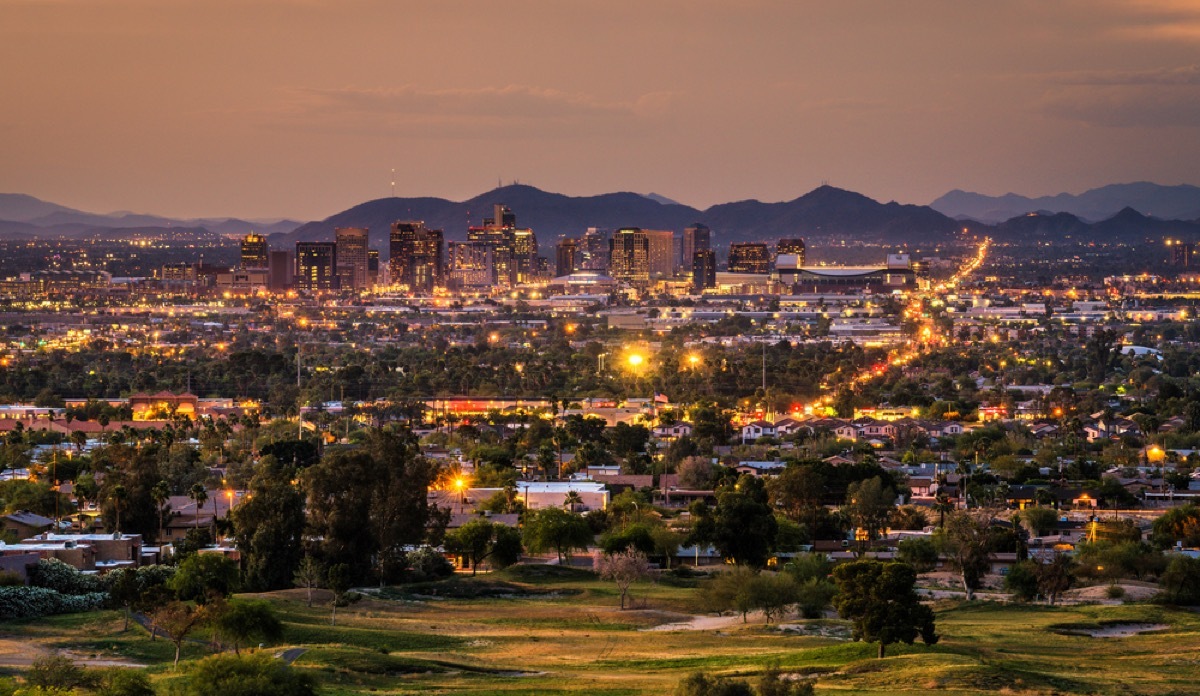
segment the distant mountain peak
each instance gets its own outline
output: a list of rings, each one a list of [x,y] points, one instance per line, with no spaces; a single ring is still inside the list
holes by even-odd
[[[651,193],[643,194],[643,197],[663,205],[682,205],[681,203],[665,196],[652,192]]]

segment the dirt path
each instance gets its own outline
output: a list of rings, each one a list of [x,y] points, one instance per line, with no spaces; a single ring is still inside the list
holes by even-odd
[[[641,629],[643,631],[693,631],[716,630],[743,625],[743,617],[739,614],[727,616],[699,615],[685,621],[668,623]],[[762,611],[748,613],[746,623],[754,623],[764,618]]]
[[[57,652],[52,649],[24,639],[0,638],[0,667],[28,668],[36,659]],[[91,657],[67,650],[59,650],[58,653],[69,658],[77,664],[92,667],[144,667],[145,665],[121,658],[103,657]]]

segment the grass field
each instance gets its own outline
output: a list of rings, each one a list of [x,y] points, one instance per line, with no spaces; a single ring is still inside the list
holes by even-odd
[[[663,584],[635,587],[636,609],[618,611],[616,589],[586,573],[542,567],[519,567],[506,572],[398,590],[393,588],[338,611],[338,624],[330,627],[328,605],[306,607],[300,590],[262,595],[274,603],[286,625],[285,646],[308,649],[293,664],[314,674],[328,694],[669,694],[681,678],[692,671],[751,676],[773,663],[784,670],[814,678],[818,693],[875,694],[918,693],[1173,694],[1200,694],[1200,614],[1150,605],[1050,607],[946,602],[936,607],[940,642],[935,646],[891,646],[886,660],[874,660],[875,646],[764,626],[760,622],[730,624],[717,630],[649,632],[642,628],[687,620],[698,611],[694,589]],[[95,659],[120,658],[148,665],[159,680],[170,680],[172,647],[164,641],[151,642],[139,627],[123,633],[118,612],[98,612],[0,625],[0,637]],[[1119,638],[1093,638],[1079,633],[1115,623],[1155,624],[1167,627],[1151,633]],[[187,660],[208,654],[204,645],[187,645]],[[816,625],[835,635],[843,632],[826,620]]]

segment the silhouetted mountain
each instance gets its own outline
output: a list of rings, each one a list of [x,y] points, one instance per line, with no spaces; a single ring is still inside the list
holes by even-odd
[[[1136,244],[1149,240],[1156,241],[1169,237],[1176,237],[1190,241],[1200,241],[1200,222],[1164,220],[1144,215],[1131,207],[1126,207],[1108,219],[1093,223],[1089,223],[1069,213],[1031,213],[1012,218],[994,227],[993,236],[999,240],[1016,242],[1025,241],[1125,242]]]
[[[29,222],[39,218],[57,213],[76,213],[80,212],[63,206],[41,200],[32,196],[22,194],[0,193],[0,220],[19,222]]]
[[[682,205],[677,201],[653,192],[644,195],[644,197],[661,204],[668,205]]]
[[[1148,182],[1136,182],[1095,188],[1078,195],[1064,193],[1053,196],[1032,198],[1011,193],[1000,196],[991,196],[959,190],[951,191],[931,203],[930,207],[952,217],[972,219],[992,223],[1003,221],[1037,210],[1056,212],[1067,212],[1086,220],[1096,221],[1110,218],[1125,208],[1130,207],[1159,219],[1193,219],[1200,215],[1200,187],[1188,185],[1165,186]]]
[[[780,203],[762,203],[758,201],[745,201],[714,206],[704,211],[702,221],[730,241],[769,239],[792,236],[818,236],[903,242],[919,242],[945,240],[962,227],[960,223],[925,206],[904,205],[893,202],[883,204],[861,194],[828,186],[822,186],[794,200]]]
[[[625,226],[678,230],[698,221],[712,227],[715,245],[726,246],[733,241],[772,241],[785,236],[821,236],[837,238],[913,242],[947,239],[963,225],[927,207],[892,203],[882,204],[860,194],[824,186],[794,200],[778,203],[747,201],[717,205],[703,211],[685,205],[660,203],[638,193],[615,193],[583,197],[573,197],[542,191],[530,186],[516,185],[499,188],[461,203],[438,198],[388,198],[369,201],[318,222],[306,224],[290,234],[272,237],[272,243],[284,246],[299,241],[332,240],[335,226],[364,226],[372,229],[372,246],[385,248],[391,223],[397,220],[423,219],[428,227],[443,229],[447,239],[465,240],[468,224],[477,225],[492,214],[493,204],[504,203],[515,212],[519,226],[533,228],[543,246],[562,236],[578,236],[590,226],[613,229]]]
[[[177,219],[159,216],[123,212],[104,215],[86,212],[51,203],[23,194],[0,194],[0,239],[18,239],[48,237],[81,237],[93,232],[103,234],[110,230],[141,228],[147,230],[156,230],[184,238],[194,237],[198,230],[225,236],[240,235],[253,231],[268,235],[290,232],[303,223],[290,220],[248,221],[235,218]]]

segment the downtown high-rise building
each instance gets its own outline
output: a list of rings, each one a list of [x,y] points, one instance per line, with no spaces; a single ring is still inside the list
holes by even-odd
[[[695,253],[698,251],[711,249],[711,229],[700,223],[695,223],[684,229],[682,237],[680,263],[681,267],[687,271],[691,269]]]
[[[285,291],[292,288],[295,268],[292,259],[292,254],[286,250],[274,250],[269,252],[268,259],[268,288],[275,293]]]
[[[670,230],[642,230],[648,241],[648,270],[651,278],[668,278],[674,276],[677,264],[677,258],[674,247],[674,232]]]
[[[578,270],[594,271],[604,273],[608,273],[610,252],[609,235],[606,229],[594,228],[588,228],[580,240],[578,246],[580,259]]]
[[[485,218],[483,226],[468,228],[468,241],[486,244],[492,249],[493,284],[500,286],[508,286],[531,282],[539,278],[538,244],[535,233],[530,229],[516,227],[516,215],[504,204],[496,204],[492,217]]]
[[[762,242],[731,243],[728,262],[728,269],[730,273],[769,274],[772,261],[768,245]]]
[[[457,290],[486,290],[494,284],[493,247],[485,242],[472,241],[462,242],[453,241],[448,243],[447,286]]]
[[[556,245],[556,259],[555,276],[560,277],[570,275],[580,268],[580,240],[573,238],[565,238],[558,241]]]
[[[240,265],[242,269],[266,269],[269,265],[269,259],[268,255],[269,249],[268,242],[264,236],[250,231],[241,241]]]
[[[342,289],[352,288],[356,290],[361,290],[368,287],[368,264],[369,232],[368,228],[348,227],[341,227],[334,229],[338,255],[338,274],[343,280]]]
[[[641,228],[621,228],[614,233],[610,240],[610,253],[609,274],[613,279],[635,283],[644,283],[650,281],[650,239]]]
[[[799,238],[785,238],[778,241],[776,247],[776,257],[783,255],[793,255],[797,257],[795,266],[804,266],[806,259],[806,246],[803,240]]]
[[[423,221],[398,221],[392,224],[389,252],[390,284],[404,287],[413,292],[430,292],[437,287],[444,287],[443,234],[441,230],[433,230],[426,228]]]
[[[297,289],[313,292],[327,291],[338,289],[337,266],[337,247],[335,242],[297,242],[296,246],[294,283]]]
[[[716,253],[711,249],[702,249],[694,252],[691,266],[692,290],[693,294],[701,294],[704,289],[716,287]]]

